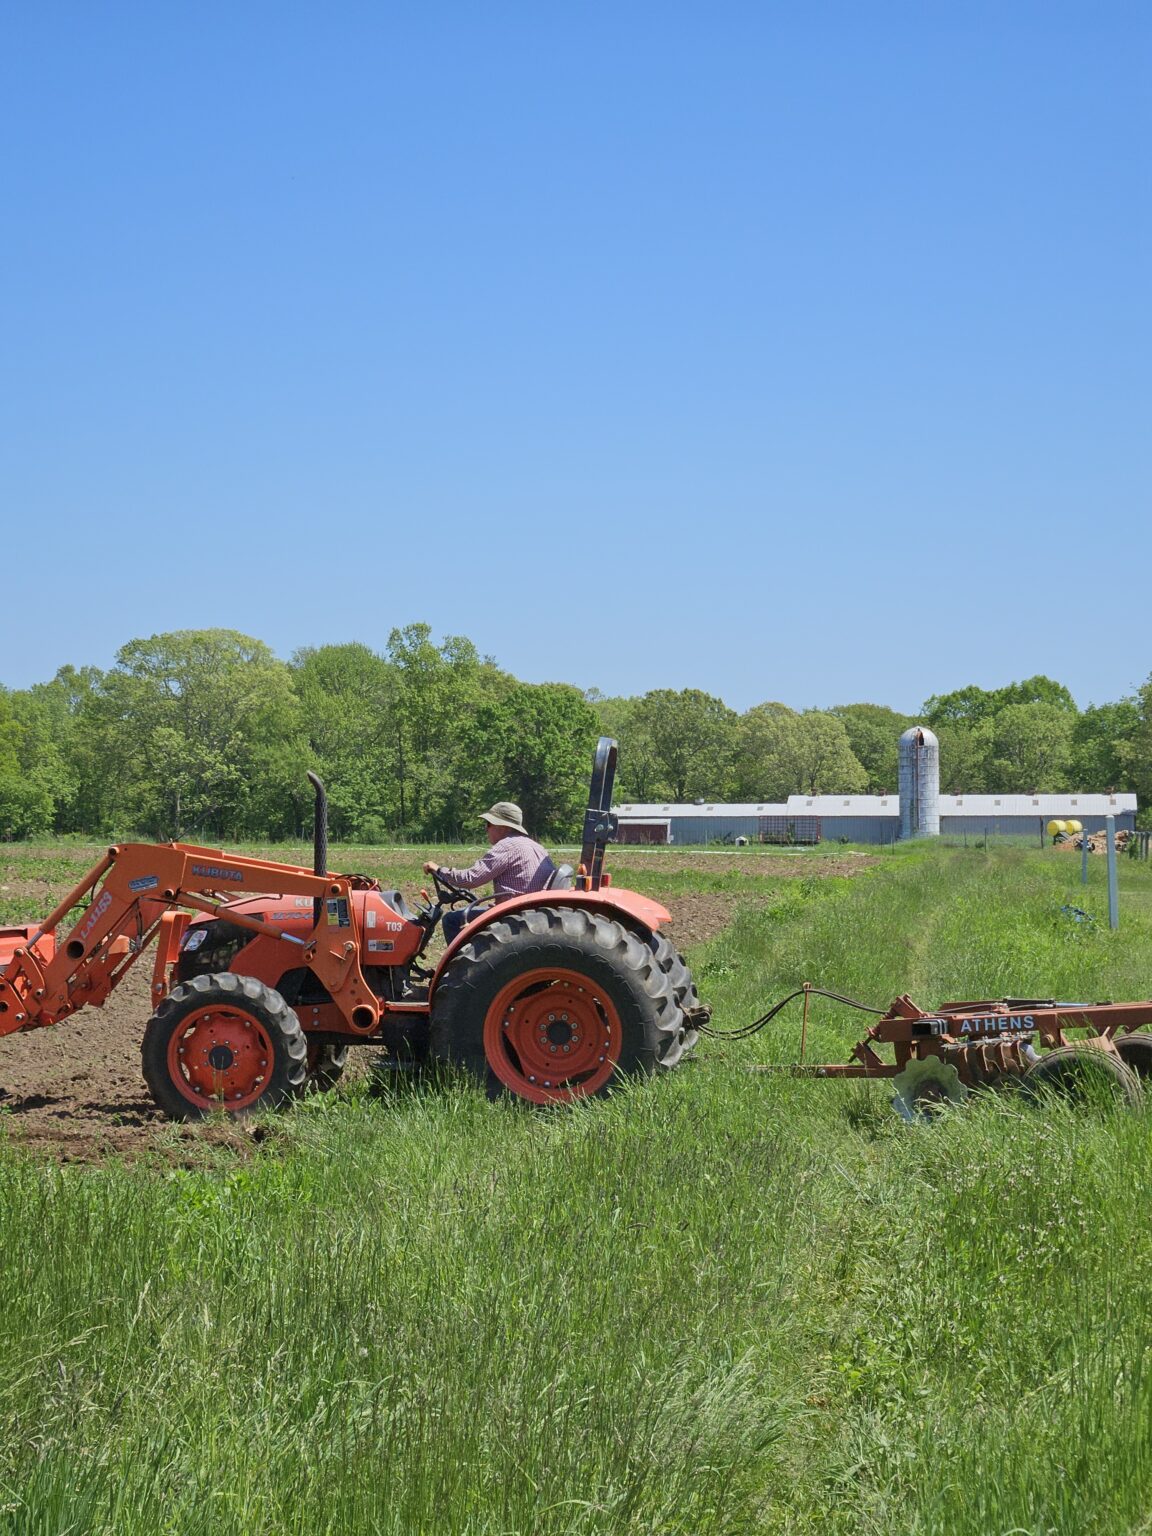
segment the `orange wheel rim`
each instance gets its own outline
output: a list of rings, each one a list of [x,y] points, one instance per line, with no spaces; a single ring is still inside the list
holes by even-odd
[[[541,1104],[559,1102],[596,1093],[613,1077],[622,1049],[622,1029],[616,1006],[593,980],[578,971],[540,968],[524,972],[502,988],[490,1004],[484,1019],[483,1040],[487,1062],[501,1083],[522,1098]]]
[[[248,1013],[227,1007],[207,1006],[188,1015],[173,1034],[168,1044],[167,1059],[170,1079],[185,1098],[200,1106],[216,1105],[232,1110],[244,1108],[258,1100],[267,1087],[273,1064],[273,1045],[267,1030]]]

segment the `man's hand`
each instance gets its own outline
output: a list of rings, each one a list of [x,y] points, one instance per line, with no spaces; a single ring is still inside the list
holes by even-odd
[[[426,861],[423,865],[423,871],[427,874],[434,874],[440,866],[434,861]]]

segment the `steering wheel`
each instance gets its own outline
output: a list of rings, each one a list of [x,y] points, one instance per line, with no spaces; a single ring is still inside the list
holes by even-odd
[[[443,879],[437,871],[432,871],[432,878],[439,895],[446,897],[448,901],[454,904],[461,901],[469,903],[476,899],[475,892],[455,886]]]

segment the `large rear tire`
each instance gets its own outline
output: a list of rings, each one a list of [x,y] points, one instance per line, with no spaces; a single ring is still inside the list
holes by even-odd
[[[466,1067],[495,1095],[505,1091],[539,1105],[606,1093],[620,1074],[649,1074],[674,1065],[682,1052],[683,1017],[667,974],[648,944],[603,914],[571,906],[514,911],[481,931],[456,954],[434,991],[431,1018],[431,1048],[437,1058]]]
[[[671,1040],[662,1058],[662,1065],[670,1067],[695,1046],[699,1038],[699,1029],[691,1021],[700,1005],[699,995],[690,970],[683,957],[668,939],[657,931],[653,931],[647,942],[660,968],[667,975],[672,988],[673,999],[680,1014],[678,1034],[674,1044]]]
[[[298,1096],[307,1076],[307,1044],[298,1020],[279,993],[252,978],[228,972],[197,976],[173,989],[147,1024],[142,1045],[142,1073],[155,1102],[166,1115],[177,1120],[199,1119],[218,1109],[236,1117],[258,1108],[275,1107]]]

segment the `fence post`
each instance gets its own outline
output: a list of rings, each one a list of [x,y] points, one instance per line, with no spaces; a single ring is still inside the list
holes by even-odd
[[[1089,860],[1090,836],[1086,828],[1082,828],[1081,834],[1082,844],[1082,865],[1081,884],[1087,886],[1089,877]]]
[[[1109,922],[1110,929],[1119,929],[1118,889],[1115,844],[1115,816],[1107,816],[1106,821]]]

